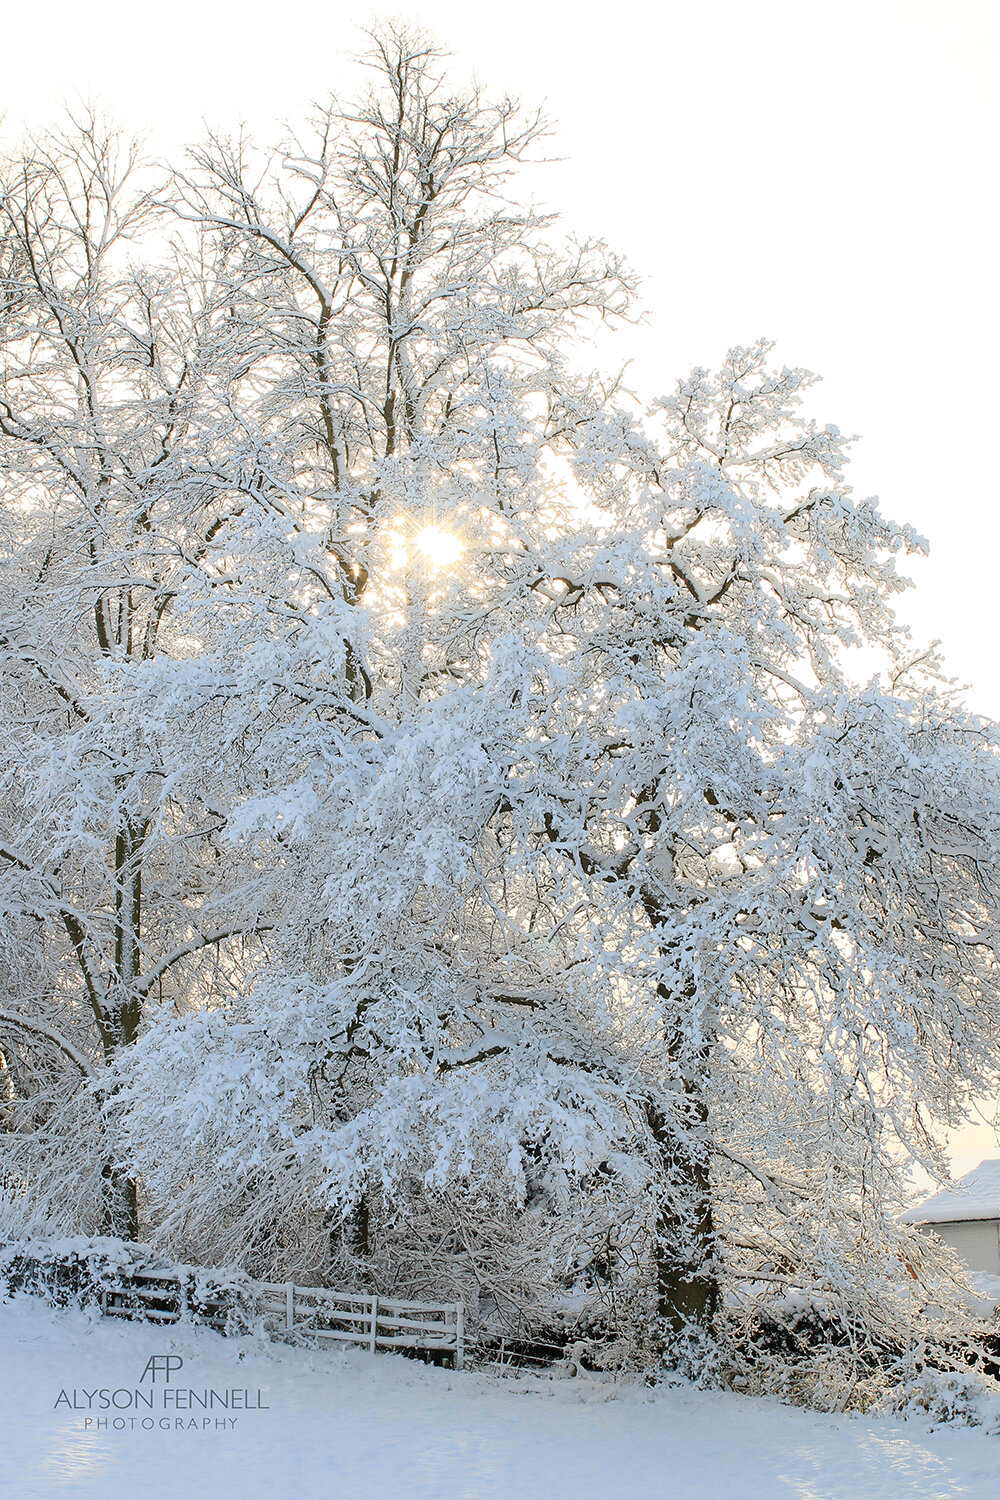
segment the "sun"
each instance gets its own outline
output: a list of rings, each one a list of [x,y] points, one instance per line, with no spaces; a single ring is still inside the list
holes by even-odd
[[[457,561],[463,549],[459,538],[452,533],[442,530],[435,526],[427,526],[418,531],[415,537],[415,544],[435,568],[445,568]]]

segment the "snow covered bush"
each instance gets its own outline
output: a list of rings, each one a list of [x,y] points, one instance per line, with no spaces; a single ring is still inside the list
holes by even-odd
[[[806,415],[813,376],[774,364],[768,343],[732,350],[717,373],[698,369],[645,411],[613,381],[581,371],[587,329],[629,314],[633,277],[603,244],[552,243],[550,222],[512,199],[506,179],[539,137],[540,123],[447,84],[435,49],[392,29],[374,35],[372,88],[355,106],[333,101],[275,154],[213,136],[155,197],[95,126],[40,147],[8,174],[1,310],[7,375],[0,410],[6,540],[0,572],[2,879],[1,1152],[8,1192],[72,1227],[145,1234],[172,1253],[282,1278],[331,1279],[414,1296],[465,1297],[484,1338],[558,1336],[625,1364],[657,1363],[841,1405],[922,1339],[947,1348],[966,1335],[941,1262],[897,1217],[911,1160],[942,1172],[937,1136],[997,1074],[998,765],[994,729],[971,715],[893,620],[897,557],[923,545],[846,485],[847,438]],[[782,1308],[833,1308],[809,1385],[799,1367]],[[167,215],[175,229],[174,260],[126,261]],[[856,647],[876,665],[867,687],[855,682]]]
[[[929,1429],[948,1423],[964,1426],[984,1426],[993,1435],[1000,1435],[1000,1405],[994,1383],[973,1375],[925,1370],[904,1381],[890,1393],[882,1408],[907,1419],[925,1423]]]

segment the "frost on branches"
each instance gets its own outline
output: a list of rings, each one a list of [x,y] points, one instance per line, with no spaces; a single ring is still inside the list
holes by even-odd
[[[942,1176],[939,1134],[995,1076],[998,764],[992,728],[971,716],[892,619],[896,556],[923,545],[844,484],[847,439],[802,414],[811,375],[773,365],[767,343],[736,350],[642,412],[615,381],[579,373],[588,328],[629,315],[632,276],[603,244],[554,244],[551,222],[507,197],[507,178],[544,130],[509,104],[451,91],[434,48],[392,30],[374,35],[370,89],[355,106],[333,101],[275,152],[211,137],[165,185],[92,119],[36,144],[6,170],[2,250],[0,874],[0,1153],[7,1228],[150,1237],[186,1259],[408,1295],[464,1296],[484,1338],[583,1340],[599,1362],[670,1363],[758,1388],[787,1388],[797,1349],[811,1352],[809,1399],[832,1402],[913,1365],[917,1344],[965,1336],[953,1265],[895,1218],[913,1160]],[[851,651],[861,646],[879,673],[860,690]]]

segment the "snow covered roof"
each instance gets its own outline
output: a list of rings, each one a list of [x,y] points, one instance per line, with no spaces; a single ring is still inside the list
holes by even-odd
[[[903,1223],[944,1223],[969,1220],[1000,1219],[1000,1160],[990,1158],[961,1178],[955,1188],[942,1190],[926,1199],[923,1203],[900,1215]]]

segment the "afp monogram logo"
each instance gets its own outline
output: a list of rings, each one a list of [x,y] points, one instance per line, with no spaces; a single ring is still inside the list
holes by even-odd
[[[241,1418],[227,1413],[270,1410],[260,1389],[208,1386],[199,1388],[173,1383],[184,1366],[184,1360],[179,1354],[150,1354],[135,1386],[62,1388],[54,1404],[54,1409],[86,1413],[81,1423],[83,1430],[233,1431]]]
[[[152,1382],[156,1382],[158,1372],[163,1374],[165,1381],[169,1384],[173,1372],[183,1367],[184,1360],[178,1355],[151,1355],[140,1378],[140,1384],[149,1377]]]

